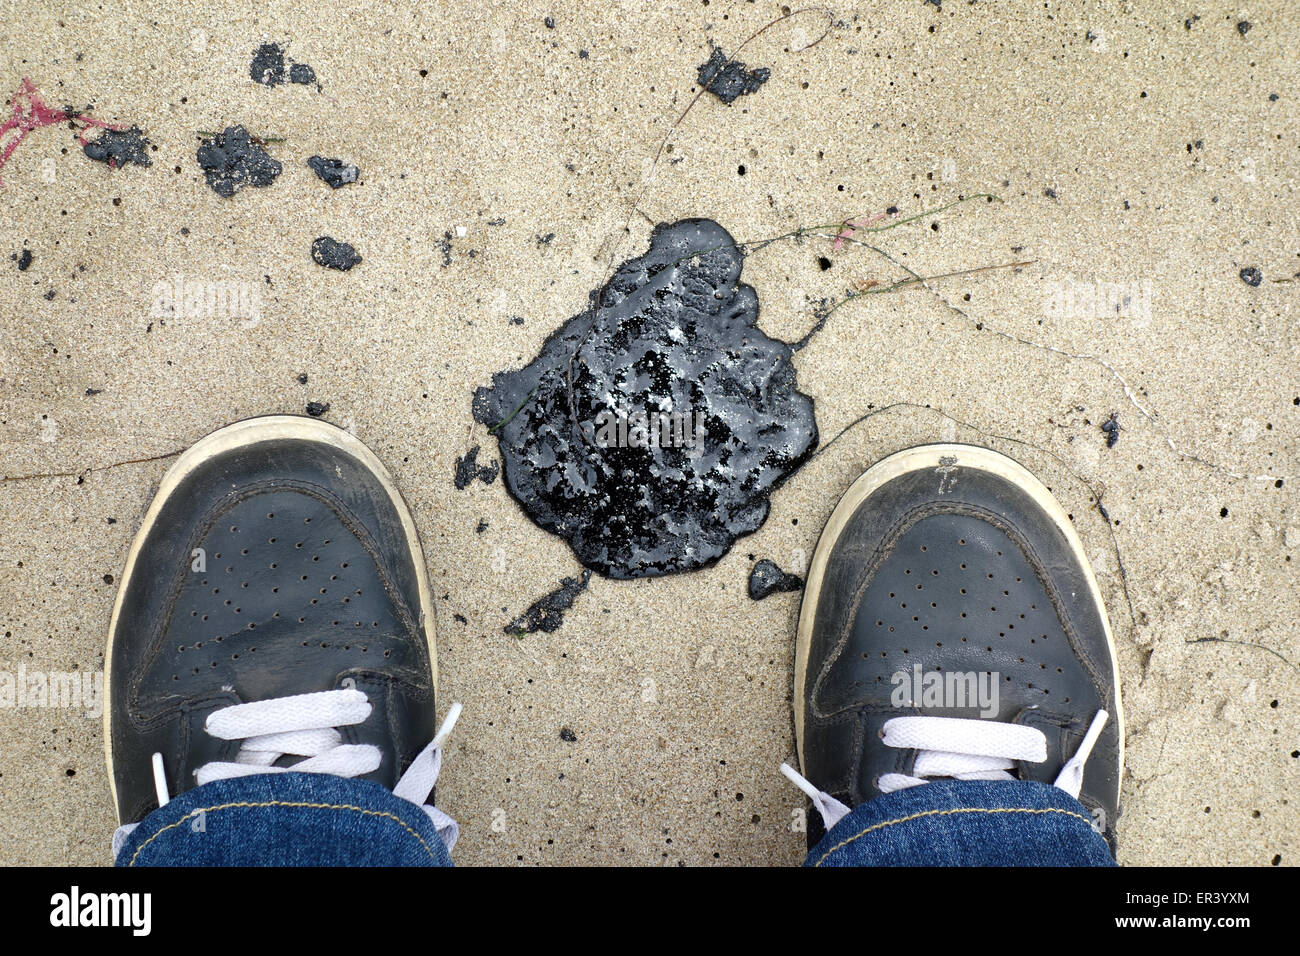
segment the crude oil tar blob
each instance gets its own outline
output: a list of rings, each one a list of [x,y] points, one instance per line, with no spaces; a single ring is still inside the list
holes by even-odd
[[[341,160],[314,155],[306,161],[320,179],[326,183],[333,189],[337,189],[349,183],[355,182],[359,175],[359,168],[352,164],[346,164]]]
[[[757,562],[751,571],[748,583],[748,593],[752,599],[759,600],[777,592],[787,592],[799,590],[803,585],[802,579],[796,575],[786,573],[774,562],[768,559],[762,559]]]
[[[762,67],[751,70],[742,62],[728,58],[720,48],[714,46],[709,60],[698,67],[697,76],[698,82],[725,103],[729,104],[739,97],[757,91],[770,76],[770,70]]]
[[[151,161],[147,154],[149,142],[138,127],[133,126],[126,130],[104,130],[99,138],[84,145],[83,152],[90,159],[107,164],[111,168],[116,169],[128,164],[150,167]]]
[[[488,465],[479,465],[476,460],[481,446],[474,445],[464,456],[457,459],[454,483],[457,490],[462,490],[476,479],[481,480],[486,484],[490,484],[496,479],[500,465],[495,461]]]
[[[261,146],[254,142],[247,130],[241,126],[234,126],[216,134],[214,138],[206,140],[197,148],[196,160],[204,170],[207,184],[222,197],[229,198],[245,186],[268,187],[282,171],[282,164],[269,156]]]
[[[311,250],[312,259],[319,265],[341,271],[347,271],[364,260],[349,243],[338,241],[329,236],[321,236],[314,241]]]
[[[250,76],[254,81],[267,86],[275,86],[283,83],[285,79],[285,63],[284,52],[277,43],[262,44],[254,53],[250,66]]]
[[[504,628],[505,633],[515,635],[534,633],[539,630],[545,633],[551,633],[562,625],[564,612],[571,608],[578,595],[587,588],[592,572],[584,570],[579,578],[567,577],[563,578],[558,587],[532,604],[525,613],[514,620]]]
[[[604,287],[592,293],[589,306],[550,336],[533,362],[520,371],[498,373],[474,398],[475,419],[496,429],[508,489],[538,525],[566,539],[584,565],[614,579],[657,576],[699,568],[722,557],[738,537],[758,529],[767,517],[770,493],[811,454],[818,441],[812,398],[798,391],[790,345],[767,337],[756,325],[759,306],[754,288],[739,283],[743,257],[728,232],[711,220],[693,219],[654,228],[649,253],[622,264]],[[605,429],[601,422],[642,415],[652,422],[654,441],[632,429]],[[691,427],[663,428],[676,414]]]
[[[272,87],[284,84],[287,81],[294,84],[307,85],[315,84],[317,79],[314,69],[306,63],[288,62],[284,50],[278,43],[268,43],[260,46],[254,51],[249,70],[251,79],[260,84]],[[286,63],[289,63],[289,68],[286,74]]]

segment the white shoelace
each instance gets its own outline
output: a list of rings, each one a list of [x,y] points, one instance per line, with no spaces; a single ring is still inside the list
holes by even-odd
[[[936,777],[964,780],[1015,780],[1010,771],[1018,760],[1039,764],[1047,759],[1046,735],[1036,728],[993,721],[925,716],[908,716],[890,719],[883,725],[881,739],[886,746],[918,751],[911,775],[892,773],[881,776],[876,784],[883,794],[928,783]],[[1076,753],[1067,761],[1053,784],[1077,799],[1081,790],[1084,767],[1108,718],[1106,710],[1100,710],[1094,717]],[[852,809],[817,788],[789,765],[782,763],[781,772],[809,797],[819,812],[828,831]]]
[[[289,772],[323,773],[352,779],[378,769],[382,758],[379,746],[346,744],[337,728],[363,723],[373,709],[365,693],[355,689],[340,689],[233,705],[213,712],[205,722],[205,730],[215,738],[243,741],[233,762],[212,761],[195,770],[197,784],[250,775]],[[432,741],[420,752],[393,789],[393,795],[421,807],[450,851],[454,846],[459,832],[455,821],[436,807],[425,803],[436,782],[442,761],[442,745],[461,714],[462,704],[453,703]],[[154,781],[160,808],[170,800],[161,754],[152,755]],[[115,832],[113,842],[114,859],[137,824],[125,824]],[[272,765],[285,754],[306,758],[286,768]]]

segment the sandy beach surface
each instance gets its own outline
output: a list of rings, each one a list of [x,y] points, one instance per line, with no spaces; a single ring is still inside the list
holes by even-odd
[[[438,803],[461,822],[458,864],[789,865],[803,859],[802,797],[776,770],[795,755],[790,708],[797,591],[752,601],[745,585],[759,558],[799,574],[836,499],[869,464],[909,444],[946,440],[982,443],[1016,457],[1050,486],[1070,513],[1094,563],[1115,627],[1128,729],[1119,854],[1121,863],[1288,865],[1300,862],[1299,301],[1300,13],[1294,5],[900,2],[796,9],[770,2],[345,4],[328,0],[240,5],[4,3],[0,5],[0,120],[20,112],[0,151],[25,133],[0,172],[0,672],[99,672],[117,575],[151,493],[176,453],[219,426],[254,414],[319,412],[364,440],[391,468],[420,526],[437,601],[441,704],[464,702],[438,788]],[[533,524],[497,478],[456,487],[456,462],[476,445],[481,466],[500,461],[496,438],[472,416],[472,390],[527,362],[622,261],[645,253],[653,226],[689,217],[712,218],[749,247],[742,278],[758,291],[761,329],[788,342],[804,336],[828,304],[918,275],[934,278],[845,303],[795,357],[799,389],[813,397],[823,449],[773,494],[768,520],[709,568],[647,581],[593,578],[555,631],[511,636],[503,628],[580,566],[566,542]],[[0,707],[0,863],[107,864],[114,821],[99,717],[70,707]],[[219,196],[195,158],[202,138],[240,124],[283,166],[273,183]],[[698,70],[716,47],[768,76],[728,104],[701,88]],[[95,163],[78,143],[104,135],[86,119],[142,131],[148,165]],[[895,210],[893,222],[955,203],[945,211],[837,245],[833,225]],[[312,260],[321,236],[351,245],[362,261],[345,272]],[[332,190],[306,163],[315,154],[357,166],[357,180]],[[256,83],[249,65],[267,43],[283,51],[284,83]],[[222,291],[189,310],[167,299],[179,282]],[[1118,442],[1099,426],[1115,414]]]

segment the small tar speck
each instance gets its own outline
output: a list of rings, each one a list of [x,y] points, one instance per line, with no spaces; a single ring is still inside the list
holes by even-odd
[[[292,63],[286,76],[286,60],[283,48],[277,43],[262,44],[254,53],[249,70],[251,79],[262,85],[274,87],[282,84],[287,80],[293,84],[308,85],[315,83],[317,79],[313,67],[304,63]]]
[[[537,244],[541,246],[549,245],[554,240],[555,236],[555,232],[550,232],[544,235],[537,235]]]
[[[796,575],[785,573],[774,561],[763,559],[756,563],[751,571],[748,584],[748,593],[752,599],[759,600],[777,592],[787,592],[799,590],[803,585],[802,579]]]
[[[56,291],[52,289],[45,293],[43,297],[48,301],[52,301],[56,295]]]
[[[464,616],[456,612],[453,616],[454,620],[463,625],[468,625],[468,620]]]
[[[233,126],[217,134],[211,139],[205,139],[198,148],[196,155],[197,163],[204,169],[206,182],[219,195],[229,198],[248,184],[258,188],[269,186],[282,171],[282,165],[257,144],[243,126]]]
[[[105,129],[98,139],[87,143],[83,147],[84,154],[92,160],[104,163],[113,169],[129,164],[148,167],[152,164],[147,154],[149,142],[138,127],[134,126],[126,130],[113,130]]]
[[[480,466],[477,462],[480,446],[475,445],[463,456],[457,459],[455,472],[454,483],[457,490],[463,490],[476,479],[488,484],[492,483],[497,476],[500,467],[499,462],[494,461],[489,465]]]
[[[487,530],[489,526],[489,524],[486,520],[480,519],[476,528],[476,533],[480,534]]]
[[[254,53],[250,66],[250,77],[257,83],[268,86],[275,86],[283,83],[285,70],[284,52],[278,44],[268,43],[260,46]]]
[[[13,255],[10,259],[15,259],[17,263],[17,267],[19,271],[26,271],[30,266],[34,257],[30,250],[24,248],[20,254]]]
[[[87,388],[84,393],[85,396],[90,397],[103,393],[103,389],[91,388]]]
[[[117,523],[117,519],[114,517],[106,517],[106,522],[111,525]]]
[[[1279,98],[1279,94],[1275,93],[1271,93],[1268,98],[1270,102],[1276,102]]]
[[[1109,417],[1100,424],[1100,429],[1106,436],[1106,446],[1111,449],[1117,444],[1121,430],[1116,413],[1112,412]]]
[[[306,385],[308,382],[308,376],[306,373],[302,373],[297,376],[297,380],[299,384]]]
[[[1240,279],[1248,285],[1253,287],[1257,287],[1262,283],[1263,277],[1261,271],[1255,267],[1247,267],[1240,270],[1239,275]]]
[[[442,264],[444,268],[450,266],[452,261],[452,233],[449,231],[445,231],[442,240],[437,244],[443,255],[443,260]]]
[[[708,60],[697,68],[697,80],[720,100],[728,105],[741,96],[755,92],[766,82],[770,75],[770,69],[761,67],[750,70],[745,63],[727,57],[721,48],[715,46]]]
[[[584,59],[584,60],[589,58],[589,54],[587,50],[581,49],[578,54],[580,59]]]
[[[574,731],[567,727],[563,727],[560,731],[559,735],[562,740],[566,742],[576,742],[578,738]]]
[[[1240,20],[1236,26],[1237,30],[1242,37],[1245,37],[1248,32],[1252,28],[1252,24],[1247,20]]]
[[[510,319],[511,324],[518,325],[523,325],[525,321],[522,316],[511,316]]]
[[[364,260],[349,243],[338,241],[329,236],[321,236],[314,241],[311,248],[312,259],[319,265],[341,271],[348,271]]]
[[[544,20],[544,24],[547,29],[555,29],[555,21],[553,17],[547,16]]]
[[[1053,188],[1049,187],[1044,190],[1044,196],[1054,199],[1058,198],[1056,191]]]
[[[330,407],[329,403],[323,403],[316,401],[311,401],[306,404],[305,409],[308,415],[315,417],[321,417],[329,411]]]
[[[584,570],[579,578],[567,577],[562,579],[559,586],[532,604],[525,613],[514,620],[504,628],[505,633],[517,636],[538,631],[550,633],[559,628],[563,621],[564,612],[571,608],[578,595],[587,588],[591,575],[591,570]]]
[[[318,177],[333,189],[338,189],[347,184],[356,182],[359,176],[359,170],[356,165],[345,163],[339,159],[322,157],[318,155],[314,155],[307,160],[307,164],[311,167]]]

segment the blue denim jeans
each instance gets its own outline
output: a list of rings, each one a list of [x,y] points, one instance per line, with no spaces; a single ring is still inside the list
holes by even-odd
[[[115,861],[118,866],[340,866],[451,866],[448,850],[423,810],[377,784],[317,774],[284,773],[218,781],[187,791],[151,814],[128,836]],[[880,797],[857,807],[833,828],[806,859],[807,866],[970,865],[1115,865],[1104,839],[1094,831],[1084,806],[1057,788],[1038,783],[939,781]]]
[[[1093,829],[1091,816],[1083,805],[1059,788],[1037,782],[941,780],[888,794],[860,805],[834,826],[808,855],[805,866],[1115,866],[1106,840]]]
[[[452,866],[449,852],[427,815],[415,804],[397,797],[380,784],[323,774],[287,773],[258,775],[217,781],[186,791],[146,817],[127,838],[114,863],[121,866]]]

